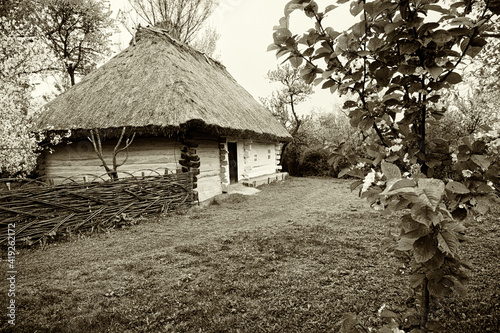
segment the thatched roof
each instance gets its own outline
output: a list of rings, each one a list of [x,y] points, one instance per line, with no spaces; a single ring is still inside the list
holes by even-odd
[[[37,123],[41,130],[70,130],[82,133],[94,128],[111,130],[127,127],[144,132],[153,131],[166,133],[181,129],[193,124],[221,135],[252,135],[256,137],[272,139],[289,140],[290,136],[284,127],[236,81],[226,70],[224,66],[200,52],[171,38],[163,29],[149,28],[139,28],[134,43],[99,68],[83,78],[80,82],[47,104]]]

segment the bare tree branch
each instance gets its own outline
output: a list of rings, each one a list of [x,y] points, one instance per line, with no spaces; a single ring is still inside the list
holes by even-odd
[[[218,0],[128,0],[131,6],[137,13],[147,24],[160,27],[168,30],[171,36],[184,43],[190,44],[194,39],[197,33],[202,29],[203,25],[213,12],[218,4]]]
[[[113,162],[112,168],[108,167],[103,155],[103,152],[100,135],[97,129],[94,130],[90,130],[90,137],[87,137],[89,141],[93,144],[94,149],[98,157],[101,161],[110,179],[114,180],[118,179],[117,168],[125,164],[128,159],[128,148],[132,143],[135,137],[135,133],[133,133],[132,137],[126,139],[124,148],[119,148],[122,142],[127,128],[123,127],[122,132],[119,138],[117,143],[113,150],[112,164]],[[118,164],[117,161],[117,156],[122,151],[126,151],[126,156],[122,163]]]

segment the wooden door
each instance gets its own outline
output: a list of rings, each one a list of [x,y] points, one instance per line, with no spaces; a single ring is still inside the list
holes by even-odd
[[[235,142],[228,142],[228,155],[229,169],[229,173],[230,183],[236,183],[238,182],[237,151],[237,143]]]

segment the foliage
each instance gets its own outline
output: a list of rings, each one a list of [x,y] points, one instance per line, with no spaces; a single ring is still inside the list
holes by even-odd
[[[160,27],[169,31],[170,35],[180,41],[189,44],[203,52],[207,53],[211,55],[215,49],[215,45],[219,37],[214,28],[206,29],[202,38],[196,39],[197,35],[202,31],[204,24],[218,5],[218,0],[129,0],[130,5],[146,24]],[[204,45],[207,43],[207,36],[209,41],[208,45]]]
[[[14,21],[8,20],[4,15],[0,20],[0,70],[0,119],[0,136],[1,140],[0,155],[0,175],[5,176],[22,176],[30,173],[35,168],[36,162],[39,138],[31,132],[32,128],[30,120],[34,113],[36,106],[31,97],[33,86],[30,81],[29,74],[39,70],[42,66],[47,55],[44,51],[42,43],[36,39],[22,36],[18,31]]]
[[[71,85],[75,85],[75,75],[85,75],[95,68],[98,62],[102,60],[104,55],[110,55],[110,37],[114,26],[109,5],[106,1],[90,0],[39,0],[34,3],[28,19],[34,26],[36,35],[42,38],[68,76]]]
[[[39,102],[32,97],[36,80],[49,71],[54,70],[54,55],[47,46],[49,35],[42,28],[51,29],[51,22],[58,27],[55,31],[51,30],[50,34],[61,33],[60,38],[65,38],[77,44],[64,44],[65,52],[70,55],[78,54],[80,65],[88,63],[89,58],[95,59],[94,50],[88,48],[92,42],[87,39],[92,29],[88,26],[82,27],[86,32],[80,36],[83,40],[77,41],[71,33],[80,27],[77,23],[84,17],[90,20],[96,13],[87,7],[79,9],[78,15],[68,14],[67,20],[77,20],[71,28],[66,28],[62,21],[51,21],[47,15],[58,6],[74,4],[78,2],[58,1],[21,2],[15,1],[3,1],[0,6],[0,113],[2,120],[0,127],[0,137],[2,141],[0,156],[0,169],[2,176],[26,176],[34,170],[39,149],[39,144],[43,141],[55,143],[61,141],[61,136],[56,134],[47,139],[33,128],[32,119],[40,108]],[[86,1],[82,3],[89,6],[90,2]],[[52,18],[56,20],[58,13]],[[75,49],[69,50],[69,46]],[[76,71],[79,65],[74,67]]]
[[[330,171],[330,167],[328,163],[329,151],[321,147],[313,148],[306,148],[301,159],[300,164],[301,175],[306,177],[309,176],[328,176]]]
[[[306,100],[313,92],[312,85],[304,82],[299,74],[299,68],[294,68],[287,64],[276,69],[272,70],[267,73],[267,79],[272,83],[278,83],[282,86],[268,98],[260,98],[261,102],[274,114],[293,136],[298,133],[301,123],[300,118],[295,109],[296,105]]]
[[[485,46],[481,53],[477,55],[473,63],[465,68],[462,75],[463,82],[455,86],[443,95],[442,102],[443,106],[447,111],[444,116],[430,134],[434,137],[440,137],[445,139],[450,142],[456,142],[455,149],[460,139],[470,135],[476,135],[481,132],[488,132],[490,126],[500,126],[500,117],[498,113],[500,106],[500,83],[497,78],[500,74],[500,40],[493,40]]]
[[[0,123],[0,136],[2,139],[2,143],[0,147],[0,176],[5,177],[25,176],[35,169],[37,156],[36,152],[38,149],[37,145],[38,141],[37,138],[31,131],[30,117],[24,114],[22,108],[23,104],[29,103],[28,91],[10,86],[5,88],[0,82],[0,112],[2,119]]]
[[[192,41],[190,45],[197,50],[206,54],[213,58],[217,59],[221,56],[215,53],[218,40],[220,39],[220,35],[217,31],[215,27],[211,26],[206,26],[203,30],[198,33],[196,38]]]
[[[272,83],[279,83],[281,86],[277,91],[273,92],[271,96],[266,98],[260,98],[260,100],[287,129],[293,138],[293,142],[288,142],[283,145],[280,163],[283,167],[283,170],[297,176],[301,174],[299,162],[303,151],[303,138],[300,138],[299,131],[304,119],[299,116],[295,108],[297,104],[305,101],[307,97],[313,93],[312,85],[304,83],[299,74],[299,69],[286,65],[278,68],[267,73],[268,80]]]
[[[469,1],[447,3],[446,8],[437,1],[337,0],[339,6],[348,3],[350,14],[360,20],[342,33],[328,26],[328,13],[336,9],[337,5],[330,5],[321,12],[316,1],[292,0],[285,7],[285,16],[275,28],[274,41],[268,49],[277,51],[277,57],[285,56],[294,67],[304,66],[300,72],[306,83],[322,84],[322,88],[356,97],[345,102],[344,108],[348,110],[351,125],[367,133],[368,142],[366,153],[368,157],[360,161],[371,163],[371,168],[349,170],[348,174],[363,179],[352,185],[352,189],[362,186],[360,193],[375,208],[401,212],[401,236],[394,250],[408,253],[412,256],[410,284],[420,293],[420,321],[416,327],[420,329],[430,328],[433,324],[428,321],[431,299],[465,293],[466,270],[471,267],[459,256],[458,249],[465,230],[462,223],[470,212],[487,213],[489,206],[498,199],[500,164],[489,152],[490,148],[482,138],[476,141],[466,138],[459,146],[454,159],[448,141],[427,135],[436,125],[445,111],[437,104],[443,91],[462,81],[462,76],[457,72],[462,64],[478,55],[488,42],[486,38],[496,25],[500,11],[500,1],[473,2]],[[302,36],[295,35],[288,29],[290,13],[299,10],[314,21],[314,27]]]
[[[327,176],[338,177],[340,171],[350,166],[355,166],[358,162],[356,156],[364,153],[363,147],[366,136],[360,131],[349,126],[349,118],[338,110],[327,112],[312,110],[309,115],[303,115],[299,118],[301,126],[294,137],[294,141],[287,145],[286,153],[281,161],[284,168],[293,176]],[[318,165],[312,165],[311,157],[313,157]]]
[[[353,166],[357,165],[359,156],[363,156],[366,136],[363,132],[349,125],[349,118],[339,110],[335,112],[313,115],[313,121],[309,122],[306,131],[318,141],[314,144],[320,145],[329,151],[329,155],[328,162],[330,165],[329,175],[338,177],[341,170]]]

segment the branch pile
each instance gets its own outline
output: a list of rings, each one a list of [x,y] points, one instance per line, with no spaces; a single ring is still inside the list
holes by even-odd
[[[138,178],[130,177],[108,182],[73,183],[49,186],[24,186],[16,190],[0,192],[0,246],[7,243],[7,229],[10,224],[15,224],[16,243],[20,245],[32,245],[48,238],[85,231],[104,230],[134,219],[140,216],[165,212],[170,212],[179,208],[188,207],[194,202],[194,196],[191,172],[176,175],[150,176]]]

